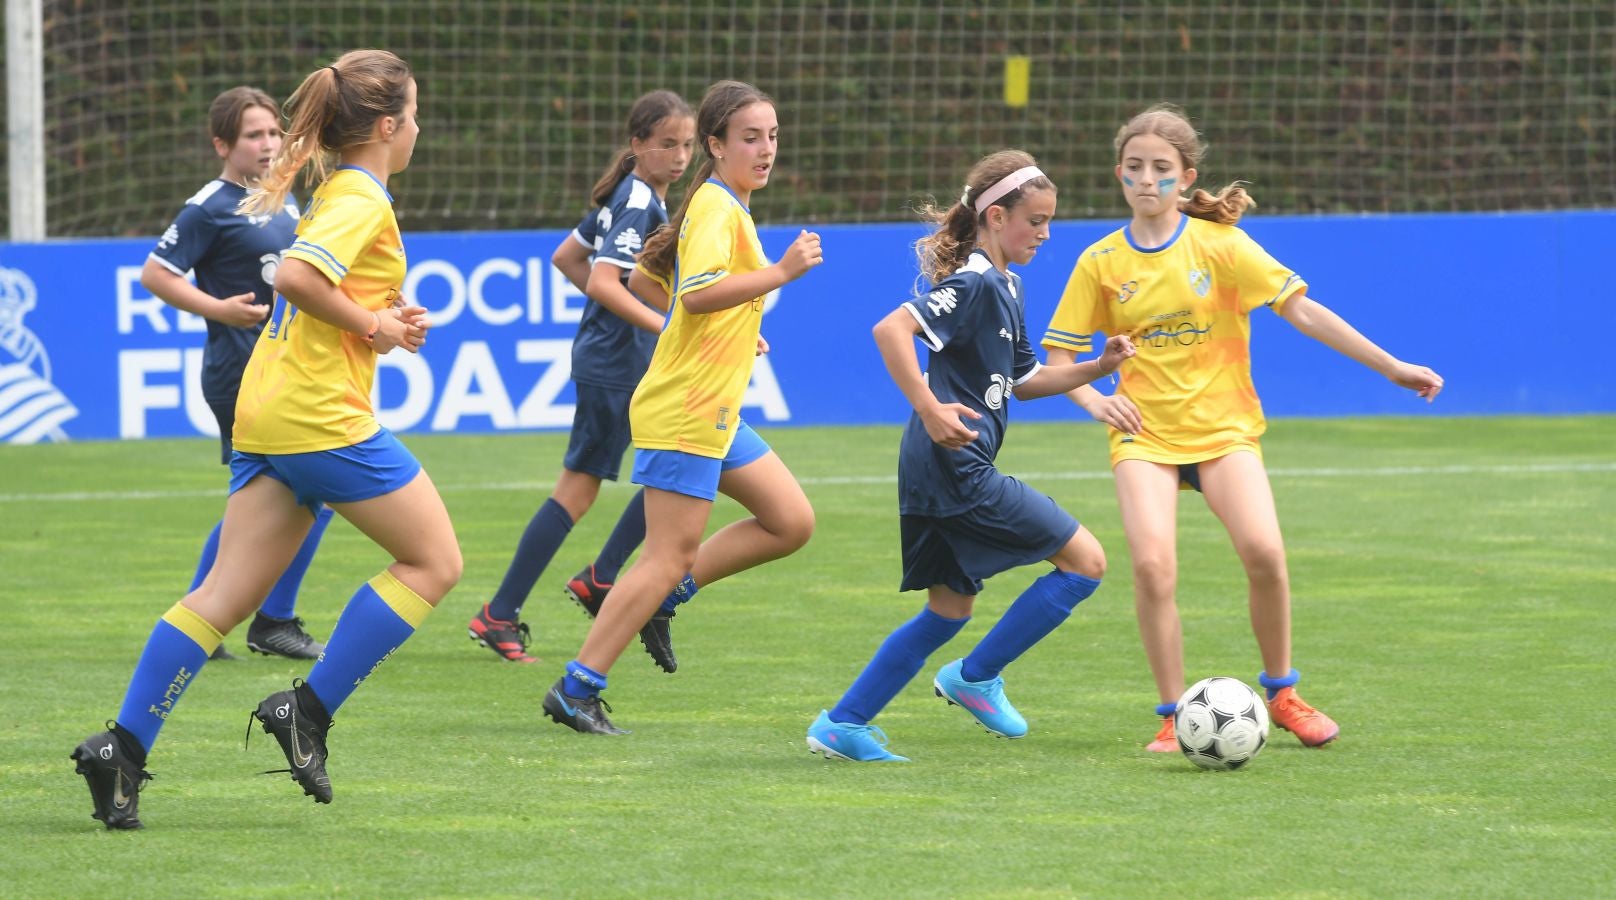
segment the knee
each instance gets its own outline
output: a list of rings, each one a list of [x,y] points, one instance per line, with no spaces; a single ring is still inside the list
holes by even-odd
[[[433,553],[411,567],[417,572],[420,586],[415,588],[422,597],[435,605],[441,598],[445,596],[458,584],[463,572],[463,557],[458,545],[452,545],[442,551]]]
[[[806,545],[811,538],[816,526],[816,518],[812,506],[805,502],[801,508],[788,517],[777,532],[788,547],[788,552],[792,552]]]
[[[1242,547],[1239,554],[1251,582],[1274,583],[1283,583],[1288,581],[1286,557],[1282,543],[1274,543]]]
[[[1060,570],[1098,580],[1103,578],[1107,569],[1107,562],[1103,547],[1093,535],[1085,529],[1080,529],[1052,561]]]
[[[1177,568],[1176,559],[1169,554],[1139,554],[1135,553],[1132,566],[1136,584],[1143,590],[1171,593],[1176,586]]]

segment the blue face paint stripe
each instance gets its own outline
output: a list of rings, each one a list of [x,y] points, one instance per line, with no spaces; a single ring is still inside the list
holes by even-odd
[[[1128,176],[1124,175],[1121,177],[1124,184],[1128,187],[1133,187],[1134,183]]]
[[[1158,187],[1158,192],[1161,196],[1166,197],[1170,195],[1177,182],[1177,178],[1168,178],[1160,181]]]

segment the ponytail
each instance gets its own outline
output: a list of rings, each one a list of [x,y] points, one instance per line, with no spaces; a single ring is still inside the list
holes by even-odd
[[[1246,209],[1258,205],[1238,180],[1226,186],[1215,195],[1203,189],[1196,189],[1190,197],[1180,198],[1178,206],[1181,212],[1189,216],[1228,225],[1236,224]]]
[[[678,238],[686,213],[695,194],[714,173],[716,166],[710,157],[703,160],[696,172],[691,187],[685,194],[677,210],[670,218],[667,224],[658,229],[646,240],[644,248],[637,258],[639,265],[653,274],[666,279],[671,278],[678,247]]]
[[[979,230],[985,221],[986,209],[997,206],[1010,210],[1020,203],[1028,190],[1054,190],[1056,185],[1046,176],[1035,171],[1032,177],[1011,182],[1015,186],[992,197],[988,206],[979,212],[975,209],[983,195],[996,187],[1007,187],[1000,183],[1024,169],[1037,167],[1032,155],[1019,150],[1007,149],[990,154],[977,162],[968,173],[965,190],[959,201],[942,210],[933,203],[927,203],[918,210],[922,219],[937,226],[936,231],[916,241],[915,250],[921,274],[934,285],[950,276],[964,264],[977,245]]]
[[[320,134],[339,112],[340,98],[336,70],[328,65],[310,74],[286,102],[291,116],[282,147],[268,170],[259,180],[259,190],[248,194],[240,203],[240,211],[249,214],[267,214],[283,206],[298,174],[312,161],[315,180],[323,181],[328,174],[329,158],[320,142]]]
[[[635,168],[634,154],[626,147],[619,150],[591,190],[590,199],[596,207],[607,205],[620,182]]]

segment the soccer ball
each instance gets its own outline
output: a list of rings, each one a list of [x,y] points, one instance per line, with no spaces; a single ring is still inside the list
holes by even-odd
[[[1219,676],[1205,679],[1191,686],[1180,698],[1174,718],[1176,737],[1182,752],[1195,765],[1208,770],[1238,770],[1251,761],[1265,745],[1269,729],[1269,718],[1266,705],[1254,690],[1238,679]]]

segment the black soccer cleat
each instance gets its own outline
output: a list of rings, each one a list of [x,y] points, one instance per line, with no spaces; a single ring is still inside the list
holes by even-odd
[[[568,581],[564,589],[566,595],[593,619],[597,616],[606,597],[613,585],[596,581],[593,563]]]
[[[76,771],[85,777],[95,806],[91,817],[102,822],[108,830],[134,830],[144,827],[138,816],[138,797],[144,783],[153,777],[129,758],[109,722],[109,730],[90,736],[69,755],[76,763]]]
[[[300,679],[295,681],[293,689],[274,693],[261,702],[251,715],[261,723],[264,732],[276,738],[289,764],[289,769],[267,771],[263,774],[286,772],[318,803],[331,803],[332,790],[325,766],[328,757],[326,738],[332,723],[312,690]],[[250,721],[247,733],[250,738],[251,728]]]
[[[676,613],[672,611],[664,611],[659,609],[639,632],[640,641],[657,666],[666,673],[674,673],[677,668],[677,659],[672,645],[669,621]]]
[[[209,657],[210,660],[219,661],[238,661],[240,658],[228,650],[222,642],[212,652]]]
[[[622,735],[630,732],[617,728],[606,715],[612,708],[598,696],[587,698],[573,698],[566,695],[563,689],[565,677],[557,681],[547,693],[542,704],[544,714],[556,722],[581,733],[589,734]]]
[[[246,638],[246,646],[254,652],[268,656],[279,656],[292,659],[316,660],[324,650],[324,645],[308,634],[303,628],[302,618],[277,619],[258,612],[249,627]]]

